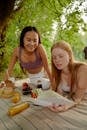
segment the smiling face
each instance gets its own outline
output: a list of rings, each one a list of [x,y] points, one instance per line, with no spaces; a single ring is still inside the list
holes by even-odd
[[[37,48],[39,40],[38,35],[35,31],[30,31],[26,32],[23,40],[25,49],[29,52],[32,52]]]
[[[63,49],[62,49],[58,47],[56,49],[55,47],[52,51],[52,58],[53,62],[57,69],[62,70],[66,69],[67,67],[68,69],[69,59],[70,59],[69,56],[68,52]]]

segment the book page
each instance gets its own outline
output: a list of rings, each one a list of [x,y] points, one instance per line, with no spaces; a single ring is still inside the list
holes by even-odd
[[[75,104],[73,101],[66,98],[60,95],[52,90],[45,90],[47,91],[42,91],[38,96],[36,99],[32,98],[27,99],[32,102],[36,105],[45,106],[49,106],[53,104],[58,105],[63,105],[74,106]]]

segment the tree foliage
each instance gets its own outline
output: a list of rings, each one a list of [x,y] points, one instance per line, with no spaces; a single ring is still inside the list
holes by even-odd
[[[2,40],[0,41],[6,50],[0,47],[2,50],[0,53],[3,51],[5,54],[4,59],[5,57],[4,63],[0,58],[1,63],[3,63],[3,68],[7,68],[8,62],[11,56],[11,54],[13,50],[19,43],[19,38],[21,30],[26,26],[30,25],[32,26],[36,26],[39,31],[41,35],[42,43],[45,47],[47,51],[48,56],[50,62],[50,49],[53,43],[57,40],[63,39],[70,43],[74,51],[74,53],[77,59],[83,60],[83,54],[81,53],[83,49],[86,44],[86,39],[87,23],[83,21],[82,15],[86,15],[87,11],[87,7],[86,4],[87,4],[86,0],[9,0],[8,4],[9,6],[11,1],[12,2],[11,7],[7,9],[8,12],[5,19],[2,20],[6,22],[2,22],[2,23],[6,23],[8,24],[2,24],[6,26],[4,26],[4,33],[0,33],[4,35],[3,36]],[[81,37],[83,36],[78,32],[84,33],[85,31],[85,37]],[[11,20],[8,22],[5,21],[9,18]],[[2,0],[5,2],[7,1]]]
[[[21,6],[22,0],[8,0],[10,1],[4,0],[0,0],[0,71],[2,71],[3,62],[4,60],[5,48],[6,40],[5,42],[6,38],[5,39],[6,35],[6,30],[8,26],[8,23],[12,16],[12,14],[13,14],[18,10],[19,10]]]

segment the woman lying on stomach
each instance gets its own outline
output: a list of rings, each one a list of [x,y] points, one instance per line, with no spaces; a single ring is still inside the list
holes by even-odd
[[[75,101],[76,104],[80,103],[80,102],[83,98],[85,95],[87,88],[87,65],[86,63],[78,62],[74,60],[73,53],[71,47],[67,42],[63,41],[60,41],[56,43],[52,46],[51,51],[52,69],[53,83],[52,88],[53,90],[62,95],[70,98],[74,101]],[[58,106],[54,105],[49,107],[51,110],[56,112],[61,111],[65,111],[70,108],[68,107],[70,106],[64,106],[66,105],[60,106]]]

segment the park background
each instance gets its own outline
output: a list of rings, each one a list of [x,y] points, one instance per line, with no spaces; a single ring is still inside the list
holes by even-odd
[[[87,46],[87,1],[85,0],[8,0],[10,1],[4,0],[0,0],[0,81],[3,80],[3,77],[6,70],[12,54],[14,48],[18,46],[19,44],[19,40],[20,34],[22,30],[25,26],[30,26],[28,25],[34,26],[39,30],[41,37],[42,44],[43,44],[46,50],[50,65],[50,51],[52,44],[58,40],[64,40],[68,42],[69,42],[72,47],[76,60],[85,61],[87,60],[84,57],[84,53],[83,51],[85,46]],[[17,63],[14,68],[14,70],[12,76],[16,77],[17,78],[22,78],[26,77],[21,70],[19,64]]]

